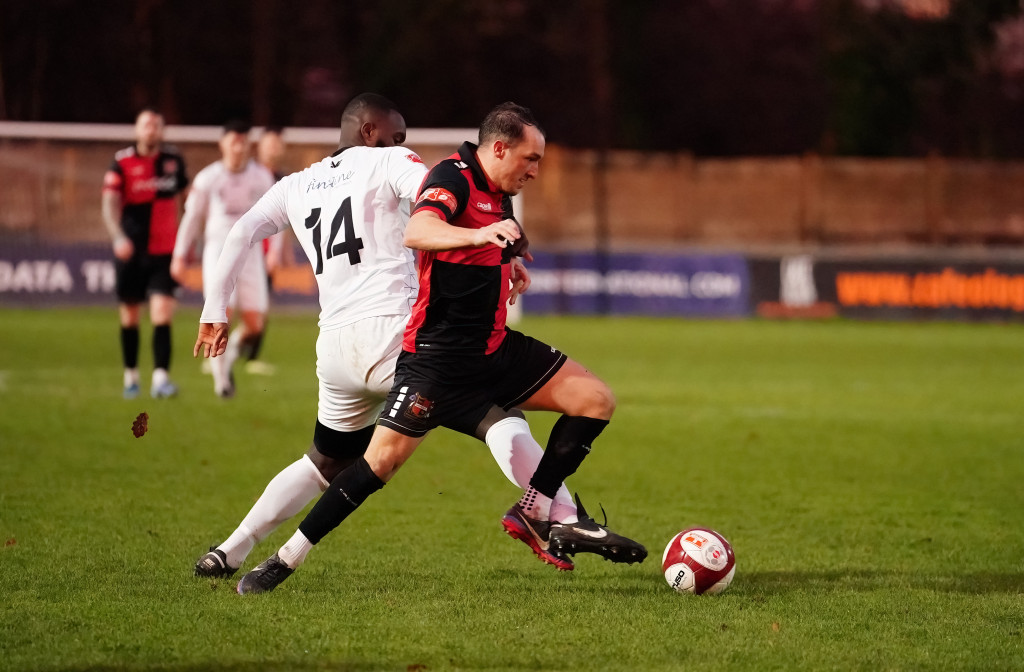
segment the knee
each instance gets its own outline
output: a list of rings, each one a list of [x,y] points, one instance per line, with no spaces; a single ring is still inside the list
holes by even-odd
[[[264,317],[262,313],[253,311],[249,311],[243,314],[243,323],[247,334],[255,335],[261,333],[264,329]]]
[[[614,394],[610,388],[602,382],[591,391],[588,401],[589,412],[585,413],[586,416],[604,420],[610,420],[616,408],[617,402]]]
[[[575,402],[571,409],[566,409],[568,415],[587,417],[604,420],[610,420],[616,407],[616,400],[614,394],[608,386],[599,380],[593,379],[586,388],[578,391],[575,396]]]
[[[373,454],[368,452],[365,458],[370,468],[376,476],[384,482],[388,482],[405,462],[405,456],[389,451],[379,451]]]
[[[324,480],[330,483],[345,468],[351,465],[355,459],[338,459],[325,455],[318,450],[315,445],[311,445],[307,454],[307,456],[320,473]]]

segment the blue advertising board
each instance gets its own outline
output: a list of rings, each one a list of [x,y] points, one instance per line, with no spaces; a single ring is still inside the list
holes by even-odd
[[[743,316],[750,313],[750,276],[745,258],[740,255],[689,255],[646,253],[620,253],[603,256],[592,252],[552,253],[537,252],[529,268],[533,282],[522,303],[526,313],[654,315],[659,316]],[[15,306],[114,305],[114,264],[110,247],[105,244],[63,244],[0,246],[0,305]],[[317,306],[317,289],[307,264],[300,264],[275,275],[273,303]],[[201,305],[201,280],[199,267],[192,267],[178,296],[186,304]]]
[[[550,253],[534,252],[534,262],[528,265],[533,284],[523,299],[524,313],[592,314],[602,313],[630,315],[731,317],[749,315],[750,279],[744,256],[729,254],[717,255],[638,253],[620,253],[601,255],[592,252]]]

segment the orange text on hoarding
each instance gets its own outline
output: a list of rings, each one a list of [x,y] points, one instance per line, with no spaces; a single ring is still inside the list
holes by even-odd
[[[846,306],[932,308],[997,309],[1024,312],[1024,275],[1013,275],[1001,273],[991,268],[979,273],[965,274],[948,267],[936,273],[840,272],[836,277],[837,297],[840,304]]]

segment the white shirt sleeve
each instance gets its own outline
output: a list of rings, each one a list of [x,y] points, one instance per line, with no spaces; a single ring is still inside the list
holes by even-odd
[[[388,178],[399,198],[410,200],[414,200],[418,194],[419,189],[428,171],[427,167],[416,153],[406,148],[397,148],[397,151],[392,152],[387,165]]]
[[[197,175],[185,203],[184,213],[177,232],[173,254],[173,258],[187,258],[191,247],[207,218],[210,198],[209,193],[209,172],[204,170]]]
[[[227,308],[238,277],[247,259],[247,251],[262,240],[290,227],[287,211],[287,186],[291,181],[289,176],[277,183],[247,212],[233,225],[219,257],[200,319],[200,323],[227,323]]]

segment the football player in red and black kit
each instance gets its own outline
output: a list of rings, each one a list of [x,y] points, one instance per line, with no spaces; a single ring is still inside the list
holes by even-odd
[[[116,291],[119,303],[122,354],[124,366],[124,398],[129,399],[139,396],[138,350],[140,305],[148,298],[153,329],[153,346],[154,368],[150,391],[154,398],[172,397],[178,390],[169,378],[171,351],[171,326],[175,305],[174,292],[178,285],[170,276],[170,263],[177,232],[180,195],[187,185],[184,160],[174,149],[162,145],[164,121],[160,114],[148,109],[139,114],[135,122],[136,144],[118,152],[104,177],[102,207],[103,220],[112,240],[116,271]]]
[[[479,146],[466,142],[456,154],[433,167],[425,180],[405,233],[404,244],[419,251],[419,291],[396,367],[395,380],[365,455],[336,477],[284,548],[241,579],[238,592],[267,592],[290,575],[314,545],[392,477],[432,428],[443,426],[472,435],[492,406],[561,412],[551,433],[547,447],[524,495],[502,518],[507,533],[529,545],[540,559],[565,571],[574,568],[567,554],[590,551],[617,562],[643,561],[646,548],[601,526],[581,512],[588,528],[549,522],[551,501],[567,476],[575,472],[612,416],[616,402],[609,387],[577,362],[552,347],[504,326],[510,289],[510,258],[528,248],[523,230],[512,217],[511,198],[536,176],[545,145],[544,134],[528,109],[507,102],[492,110],[480,127]]]

